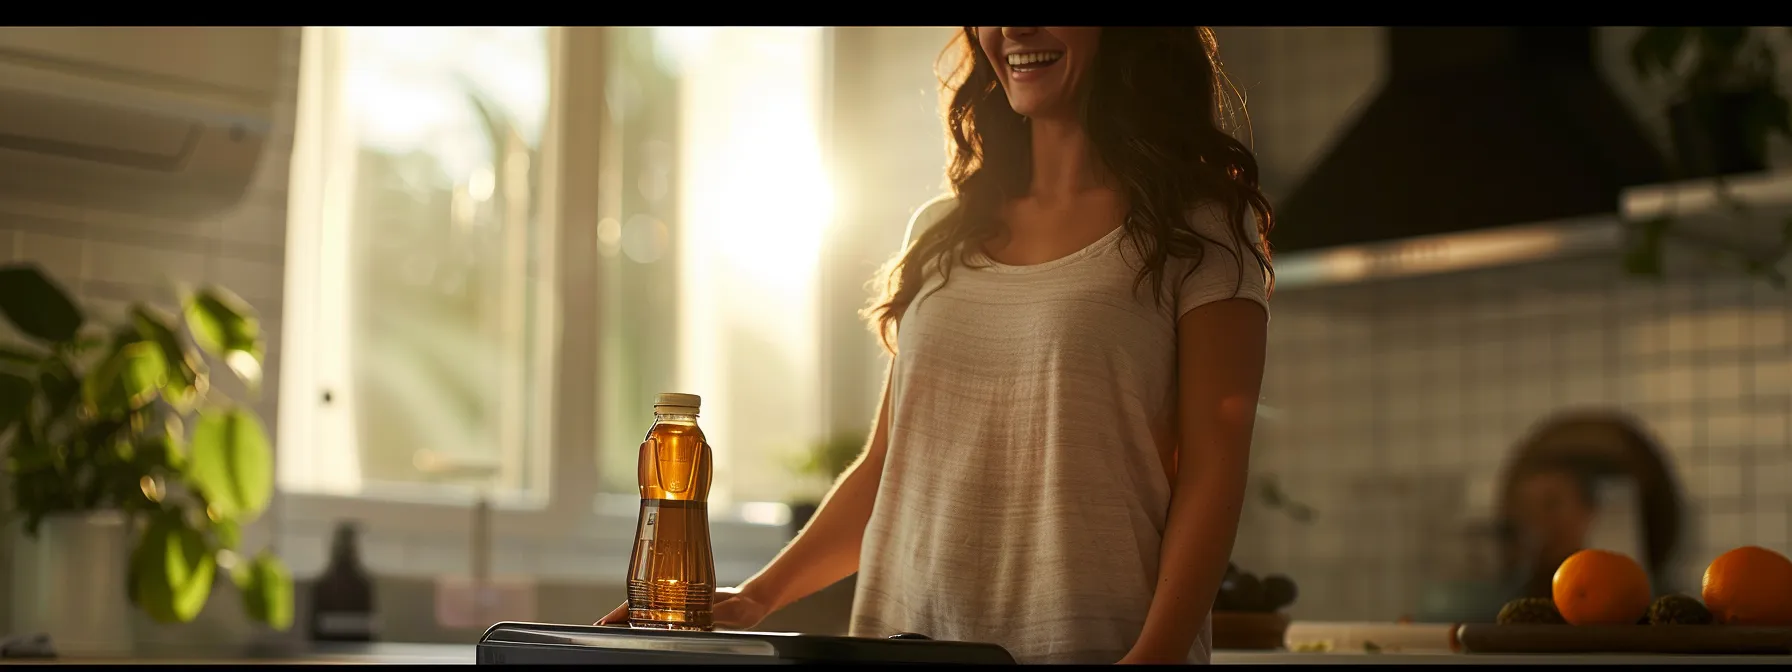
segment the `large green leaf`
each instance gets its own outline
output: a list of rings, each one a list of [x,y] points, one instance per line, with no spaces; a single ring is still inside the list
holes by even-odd
[[[190,457],[187,473],[195,486],[220,516],[245,521],[259,515],[271,499],[273,482],[271,448],[263,426],[253,414],[239,409],[209,409],[201,412],[190,442]]]
[[[29,379],[12,374],[0,373],[0,434],[11,428],[14,424],[26,416],[30,407],[30,403],[36,388]]]
[[[262,344],[258,321],[250,307],[238,297],[221,288],[207,288],[188,297],[185,308],[186,321],[196,343],[208,353],[222,360],[243,380],[252,384],[259,381],[261,373]]]
[[[234,549],[241,544],[241,535],[240,526],[228,517],[211,521],[210,528],[218,540],[219,546],[223,548]]]
[[[50,280],[33,264],[20,264],[0,268],[0,311],[20,332],[46,342],[62,342],[72,340],[83,323],[84,318],[67,293]]]
[[[167,366],[160,349],[152,342],[138,341],[125,344],[110,355],[82,381],[82,394],[89,411],[98,417],[120,417],[132,410],[140,408],[152,401],[167,379]]]
[[[1630,57],[1632,67],[1641,78],[1646,80],[1654,76],[1671,71],[1682,50],[1692,35],[1691,30],[1686,27],[1658,26],[1646,28],[1632,44]]]
[[[1748,38],[1750,27],[1744,26],[1704,26],[1697,29],[1702,58],[1709,63],[1711,67],[1727,70],[1734,66],[1738,54]]]
[[[65,412],[75,407],[81,396],[82,384],[66,361],[59,359],[50,359],[42,366],[38,375],[38,383],[47,402],[47,415],[52,418],[62,417]]]
[[[279,558],[264,550],[233,575],[244,599],[244,609],[251,618],[264,623],[277,630],[286,630],[291,626],[293,618],[294,590],[290,574]]]
[[[146,432],[138,437],[134,445],[132,463],[146,471],[158,468],[178,471],[185,465],[185,457],[180,443],[181,437],[158,427],[159,431]]]
[[[216,570],[216,559],[199,532],[186,525],[175,515],[162,515],[156,517],[145,530],[132,556],[132,573],[130,585],[133,601],[158,622],[171,623],[190,622],[201,612],[209,596]]]
[[[24,349],[14,347],[0,346],[0,364],[28,368],[35,367],[45,358],[41,355],[36,354]]]
[[[7,468],[15,472],[9,476],[13,477],[55,467],[59,461],[59,454],[56,446],[47,444],[28,434],[20,433],[14,437],[8,456]],[[23,492],[14,492],[15,497]]]
[[[137,306],[132,311],[131,318],[138,336],[158,348],[167,366],[167,381],[162,393],[164,398],[184,413],[204,391],[203,363],[198,354],[187,347],[178,337],[172,325],[172,318],[153,308],[145,306]]]

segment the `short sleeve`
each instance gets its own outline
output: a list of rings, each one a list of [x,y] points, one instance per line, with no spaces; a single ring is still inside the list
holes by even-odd
[[[906,249],[924,231],[944,219],[950,212],[955,202],[955,198],[948,193],[937,197],[923,204],[912,214],[905,231],[902,248]]]
[[[1179,260],[1178,276],[1182,278],[1176,290],[1177,318],[1205,304],[1232,298],[1243,298],[1259,303],[1268,314],[1267,276],[1250,247],[1240,247],[1222,206],[1210,204],[1196,209],[1191,215],[1191,222],[1197,231],[1210,240],[1205,245],[1205,252],[1193,272],[1182,277],[1194,260]],[[1254,226],[1246,226],[1247,241],[1252,245],[1260,245],[1260,238]]]

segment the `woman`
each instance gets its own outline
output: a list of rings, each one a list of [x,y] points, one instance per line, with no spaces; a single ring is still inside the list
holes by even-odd
[[[964,59],[946,86],[952,198],[929,203],[911,220],[908,246],[887,270],[882,295],[866,313],[894,359],[867,452],[838,482],[807,527],[769,565],[715,605],[717,627],[751,628],[769,613],[857,572],[851,635],[873,637],[913,631],[938,639],[999,643],[1023,663],[1207,662],[1210,646],[1208,616],[1235,537],[1264,358],[1269,262],[1263,240],[1271,221],[1252,154],[1219,126],[1226,88],[1212,33],[1204,28],[967,27],[956,41]]]
[[[1681,533],[1682,511],[1678,489],[1666,454],[1635,418],[1614,410],[1593,409],[1564,412],[1546,419],[1519,447],[1506,471],[1499,509],[1510,534],[1506,540],[1505,567],[1520,597],[1550,597],[1554,570],[1571,554],[1588,547],[1600,510],[1602,485],[1627,482],[1635,488],[1640,560],[1654,581],[1657,594],[1672,592],[1671,575]]]
[[[1507,528],[1507,573],[1520,581],[1521,597],[1551,597],[1553,572],[1570,555],[1586,548],[1598,511],[1600,480],[1606,465],[1570,458],[1536,461],[1511,475]]]

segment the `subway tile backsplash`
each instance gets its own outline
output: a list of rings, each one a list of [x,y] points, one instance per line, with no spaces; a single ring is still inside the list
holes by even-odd
[[[1784,337],[1792,294],[1740,276],[1663,283],[1623,276],[1615,258],[1593,258],[1364,285],[1292,290],[1276,295],[1264,402],[1282,412],[1279,421],[1262,423],[1253,460],[1254,472],[1276,474],[1290,495],[1320,511],[1311,525],[1294,524],[1271,512],[1253,509],[1240,539],[1239,562],[1258,571],[1290,573],[1305,586],[1394,577],[1388,588],[1360,595],[1308,593],[1296,607],[1298,617],[1328,619],[1395,618],[1412,611],[1419,579],[1438,574],[1427,555],[1492,512],[1495,480],[1510,450],[1543,418],[1557,410],[1594,406],[1624,409],[1649,426],[1668,453],[1692,510],[1677,579],[1681,588],[1695,590],[1705,563],[1718,552],[1747,543],[1787,550],[1792,454],[1785,442],[1792,422],[1792,348]]]

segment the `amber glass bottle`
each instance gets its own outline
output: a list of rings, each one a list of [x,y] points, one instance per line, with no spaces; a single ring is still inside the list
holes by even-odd
[[[712,451],[696,421],[701,398],[691,394],[663,393],[656,396],[653,424],[640,448],[638,473],[641,502],[636,537],[630,563],[628,581],[629,624],[633,627],[696,630],[712,630],[711,603],[715,586],[715,573],[706,507],[712,478]]]

